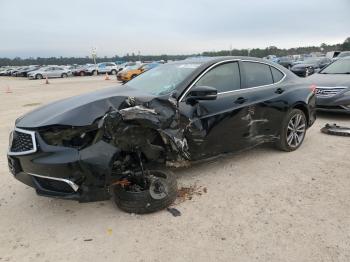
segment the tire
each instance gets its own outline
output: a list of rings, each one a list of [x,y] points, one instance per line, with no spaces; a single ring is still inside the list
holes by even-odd
[[[43,79],[43,78],[42,74],[37,74],[35,77],[35,78],[41,80],[39,79]]]
[[[98,71],[97,70],[93,70],[92,73],[93,76],[97,76],[98,75]]]
[[[147,189],[142,191],[137,192],[133,191],[128,191],[120,185],[115,185],[113,188],[114,200],[119,209],[129,213],[144,214],[155,212],[163,209],[167,207],[172,204],[175,200],[177,196],[177,182],[175,177],[173,173],[168,171],[153,170],[149,172],[155,177],[155,181],[160,181],[163,186],[165,186],[167,194],[163,192],[158,195],[151,189],[152,185]]]
[[[64,73],[60,76],[63,78],[67,78],[69,76],[65,73]]]
[[[307,122],[306,117],[303,111],[299,109],[294,108],[287,114],[282,123],[281,129],[279,134],[280,138],[276,143],[277,148],[283,151],[289,152],[297,150],[303,142],[306,134]],[[298,121],[299,118],[299,123]]]
[[[117,73],[117,71],[113,69],[111,72],[112,75],[116,75]]]
[[[85,74],[82,70],[82,73],[81,71],[79,75],[81,76],[85,76]]]
[[[131,76],[131,80],[132,79],[134,78],[138,76],[135,74]]]

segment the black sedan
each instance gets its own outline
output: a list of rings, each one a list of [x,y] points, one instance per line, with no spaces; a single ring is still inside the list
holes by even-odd
[[[334,62],[322,70],[318,73],[311,76],[307,79],[308,82],[316,87],[316,98],[317,109],[320,111],[326,111],[335,112],[350,113],[350,57],[346,57],[338,60]]]
[[[30,67],[25,67],[20,70],[19,70],[14,73],[13,72],[13,76],[20,77],[27,77],[28,73],[29,73],[36,70],[40,68],[42,66],[28,66]]]
[[[323,68],[332,62],[331,59],[324,57],[315,57],[313,58],[306,58],[304,61],[294,65],[290,69],[292,72],[299,76],[304,77],[308,76],[314,73],[319,69]]]
[[[162,184],[168,177],[159,175],[157,183],[149,182],[148,175],[157,176],[158,172],[150,172],[166,167],[187,166],[190,161],[202,160],[225,153],[251,148],[263,143],[275,143],[278,148],[285,151],[293,151],[299,148],[303,142],[307,129],[315,122],[315,96],[313,88],[303,83],[299,78],[283,67],[257,58],[245,57],[225,57],[187,60],[162,65],[131,80],[126,85],[109,88],[55,102],[35,110],[17,119],[14,130],[11,134],[8,161],[10,169],[15,178],[36,189],[37,194],[78,200],[82,202],[106,199],[111,197],[111,192],[119,192],[127,188],[136,192],[147,192],[143,196],[146,201],[137,206],[143,210],[133,208],[130,198],[125,200],[125,191],[117,200],[118,207],[130,212],[147,212],[152,206],[151,198],[160,201],[167,195],[170,187],[174,188],[174,183]],[[155,209],[169,205],[169,201],[156,204]],[[141,201],[141,197],[131,194],[132,201]],[[172,200],[176,197],[176,193],[171,195]],[[115,191],[113,187],[120,188]]]

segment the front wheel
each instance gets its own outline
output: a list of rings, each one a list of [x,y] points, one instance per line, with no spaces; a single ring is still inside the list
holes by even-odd
[[[115,203],[120,209],[126,212],[131,213],[143,214],[155,212],[163,209],[169,206],[175,201],[177,194],[177,182],[173,173],[169,171],[150,170],[148,175],[146,175],[144,179],[140,179],[140,177],[135,176],[124,179],[122,183],[114,185],[113,190]]]
[[[39,79],[43,79],[43,76],[41,74],[37,74],[35,78],[41,80]]]
[[[64,73],[60,76],[63,78],[67,78],[69,76],[65,73]]]
[[[285,151],[290,152],[295,150],[299,148],[303,142],[305,137],[307,124],[306,117],[303,111],[299,109],[294,109],[290,111],[282,122],[280,133],[280,137],[276,144],[279,149]]]
[[[112,75],[116,75],[117,73],[117,71],[113,69],[111,72]]]

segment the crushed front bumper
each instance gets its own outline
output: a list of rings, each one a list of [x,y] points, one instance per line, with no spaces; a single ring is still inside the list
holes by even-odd
[[[110,198],[108,187],[106,180],[110,175],[114,157],[118,153],[118,149],[102,141],[80,150],[72,148],[47,145],[41,137],[38,132],[30,131],[34,136],[32,145],[34,149],[25,151],[23,155],[21,152],[8,152],[8,163],[10,171],[16,179],[31,187],[35,188],[37,194],[44,196],[60,198],[77,200],[81,202],[87,202],[105,200]]]

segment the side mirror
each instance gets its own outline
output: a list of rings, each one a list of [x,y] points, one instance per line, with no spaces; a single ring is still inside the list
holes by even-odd
[[[192,103],[201,100],[215,100],[217,97],[217,89],[213,88],[214,87],[203,86],[200,86],[192,88],[187,96],[186,101],[190,103]]]

